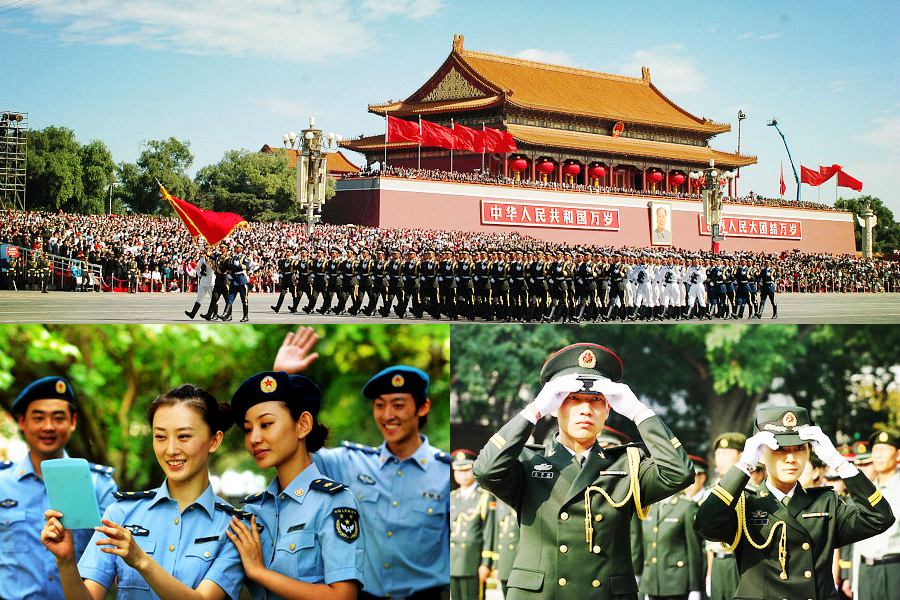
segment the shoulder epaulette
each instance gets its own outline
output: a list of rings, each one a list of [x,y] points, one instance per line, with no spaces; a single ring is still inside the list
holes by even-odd
[[[13,464],[13,462],[9,460],[5,460],[5,461],[0,462],[0,470],[2,470],[10,468]]]
[[[91,470],[111,477],[116,469],[110,466],[103,465],[89,462],[89,466]]]
[[[342,446],[354,450],[358,450],[367,453],[372,454],[376,454],[380,452],[378,448],[348,441],[342,441]]]
[[[346,488],[346,486],[328,479],[322,478],[311,481],[309,488],[314,490],[321,491],[331,494],[334,494]]]
[[[810,494],[816,495],[834,490],[833,486],[827,485],[820,486],[815,486],[807,488],[804,488],[804,491]]]
[[[236,516],[241,519],[249,521],[252,515],[251,513],[237,509],[233,507],[228,504],[221,502],[215,502],[215,508],[224,512],[231,515]]]
[[[156,494],[156,490],[152,491],[124,492],[113,492],[114,498],[119,501],[128,500],[133,500],[154,498]]]
[[[253,503],[261,500],[263,496],[263,491],[255,494],[246,496],[241,502],[245,504],[248,503]]]
[[[435,459],[441,462],[448,464],[452,464],[452,458],[447,452],[441,451],[434,454]]]

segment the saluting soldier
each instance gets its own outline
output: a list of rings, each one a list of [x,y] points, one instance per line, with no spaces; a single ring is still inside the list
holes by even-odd
[[[735,552],[741,577],[735,597],[767,599],[797,598],[838,599],[832,570],[834,549],[871,537],[888,529],[895,520],[889,504],[866,476],[842,456],[818,426],[813,425],[806,409],[794,406],[761,407],[756,412],[753,436],[746,441],[740,460],[725,475],[700,506],[695,523],[695,530],[708,539],[728,544]],[[845,504],[829,486],[804,489],[798,482],[812,449],[826,464],[840,475],[855,506]],[[762,458],[769,476],[758,492],[745,490],[751,469]]]
[[[12,409],[29,450],[20,461],[0,461],[0,599],[31,598],[46,600],[60,600],[64,598],[56,564],[45,552],[40,540],[44,512],[50,508],[40,464],[45,460],[69,457],[64,448],[75,429],[78,407],[75,394],[66,378],[53,376],[38,379],[27,386],[13,403]],[[112,477],[114,468],[90,463],[90,473],[99,508],[103,511],[114,502],[113,493],[118,490]],[[76,557],[80,558],[93,534],[93,529],[73,530]]]
[[[583,343],[569,345],[551,356],[543,365],[540,380],[543,386],[537,397],[488,441],[475,462],[475,477],[483,486],[516,510],[522,527],[519,548],[508,582],[509,599],[638,598],[629,537],[632,515],[645,516],[645,507],[687,487],[693,479],[692,464],[681,444],[651,408],[640,402],[627,384],[619,383],[624,369],[621,360],[610,350],[597,344]],[[602,449],[597,441],[611,408],[635,423],[650,454],[633,445]],[[524,447],[538,419],[548,414],[558,416],[559,432],[541,451]]]
[[[455,600],[482,600],[484,596],[484,585],[490,574],[493,560],[493,543],[495,502],[489,492],[477,485],[473,473],[474,453],[468,450],[458,450],[453,453],[454,457],[452,464],[454,479],[460,487],[450,493],[450,517],[451,521],[450,554],[451,597]]]
[[[516,556],[520,535],[520,529],[518,521],[518,516],[515,510],[503,501],[497,499],[494,517],[494,542],[493,561],[503,594],[506,595],[508,581]]]

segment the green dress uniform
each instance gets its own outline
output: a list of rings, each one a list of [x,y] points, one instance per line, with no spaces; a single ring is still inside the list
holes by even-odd
[[[475,476],[480,483],[517,511],[521,527],[520,545],[508,583],[508,598],[512,600],[531,599],[565,600],[586,595],[596,599],[637,598],[629,530],[632,517],[636,510],[634,490],[642,507],[664,499],[684,488],[694,479],[691,461],[678,440],[656,414],[642,421],[637,427],[652,458],[633,445],[604,449],[596,442],[588,453],[584,466],[579,466],[570,450],[555,439],[538,452],[524,446],[535,425],[519,414],[490,439],[475,461]],[[615,507],[605,498],[604,493],[620,506]]]
[[[705,559],[700,538],[693,529],[694,520],[698,507],[696,503],[682,494],[651,506],[647,517],[642,524],[643,562],[639,588],[641,593],[647,595],[652,599],[663,597],[687,598],[689,592],[704,590]]]
[[[503,501],[498,500],[494,518],[495,527],[493,559],[503,593],[506,594],[507,583],[516,557],[520,535],[520,529],[516,511]]]
[[[492,540],[494,512],[491,508],[492,500],[490,493],[474,483],[475,488],[467,497],[463,497],[460,489],[453,490],[450,495],[450,567],[451,597],[455,600],[482,600],[483,594],[478,576],[478,567],[483,566],[492,567]]]
[[[829,600],[839,598],[834,586],[832,570],[834,549],[875,535],[887,529],[894,521],[889,505],[862,472],[843,480],[855,506],[847,505],[828,486],[804,489],[798,483],[787,506],[778,501],[765,485],[756,493],[744,491],[750,476],[736,466],[730,469],[699,508],[695,523],[695,530],[707,539],[733,544],[741,527],[735,553],[741,578],[735,597],[762,599],[806,599]]]

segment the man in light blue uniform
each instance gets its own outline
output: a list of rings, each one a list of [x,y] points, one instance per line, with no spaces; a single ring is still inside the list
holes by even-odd
[[[43,515],[50,507],[42,476],[41,464],[44,460],[69,457],[64,448],[76,426],[77,410],[74,393],[66,379],[59,377],[45,377],[32,383],[23,390],[14,403],[12,408],[29,449],[28,455],[16,462],[0,461],[0,599],[47,600],[64,599],[56,565],[40,541],[40,534],[45,522]],[[91,477],[101,511],[112,503],[116,485],[112,478],[114,468],[90,463]],[[74,539],[77,556],[81,555],[93,534],[93,530],[75,530]]]
[[[249,522],[250,514],[235,509],[214,494],[210,484],[197,500],[181,511],[177,501],[169,497],[166,483],[154,490],[113,494],[117,501],[104,513],[104,518],[128,529],[137,543],[150,557],[182,583],[194,589],[205,579],[214,582],[233,600],[238,598],[245,579],[240,557],[235,546],[224,534],[233,514]],[[122,558],[102,551],[100,547],[93,543],[88,545],[77,565],[82,578],[93,580],[109,590],[117,579],[118,600],[147,600],[158,597],[137,570],[125,564]],[[109,537],[105,533],[95,532],[95,541]],[[264,531],[263,540],[268,541]]]
[[[350,486],[360,503],[363,526],[368,538],[365,587],[359,594],[359,600],[403,598],[417,600],[436,600],[449,597],[449,531],[450,455],[428,444],[427,437],[419,433],[430,409],[428,394],[429,376],[420,369],[402,365],[388,368],[375,375],[363,388],[363,395],[373,401],[373,415],[385,441],[377,448],[346,442],[339,448],[318,450],[313,456],[314,462],[324,474]]]

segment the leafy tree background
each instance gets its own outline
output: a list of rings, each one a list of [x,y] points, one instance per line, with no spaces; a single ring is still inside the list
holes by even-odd
[[[892,326],[742,325],[674,325],[653,327],[568,325],[550,326],[497,325],[489,327],[458,325],[452,332],[451,415],[454,449],[464,443],[479,449],[490,435],[538,394],[540,367],[549,354],[570,343],[589,340],[609,347],[621,357],[625,366],[623,381],[663,416],[692,454],[707,454],[712,440],[723,431],[749,432],[757,403],[790,403],[790,398],[810,410],[815,421],[841,444],[866,438],[875,426],[900,426],[900,327]],[[634,437],[637,428],[614,412],[608,424]],[[556,428],[555,420],[543,419],[533,437],[539,442]]]
[[[835,207],[852,212],[854,215],[858,215],[862,210],[865,203],[870,202],[873,211],[877,217],[877,223],[873,231],[873,253],[889,255],[900,251],[900,223],[896,222],[892,211],[877,197],[866,195],[848,199],[840,198],[835,203]],[[854,226],[857,251],[862,251],[862,227],[856,222]]]
[[[187,381],[211,391],[218,399],[228,401],[243,379],[259,371],[271,369],[275,354],[291,326],[218,327],[214,326],[98,326],[8,325],[0,327],[0,408],[7,412],[20,391],[30,382],[43,376],[62,375],[71,382],[81,407],[75,432],[67,447],[70,455],[117,467],[116,479],[121,490],[142,489],[159,484],[164,479],[153,452],[145,409],[158,394]],[[449,450],[449,325],[417,325],[325,325],[314,328],[320,337],[315,350],[321,354],[305,373],[321,386],[324,399],[320,419],[331,431],[326,445],[335,446],[345,438],[373,446],[383,441],[372,417],[371,402],[361,396],[362,385],[377,371],[400,362],[424,369],[431,378],[432,409],[424,433],[435,446]],[[257,469],[244,448],[242,432],[235,427],[228,432],[222,448],[214,456],[210,467],[217,475],[230,468]],[[11,417],[0,412],[3,436],[15,435],[18,429]]]

